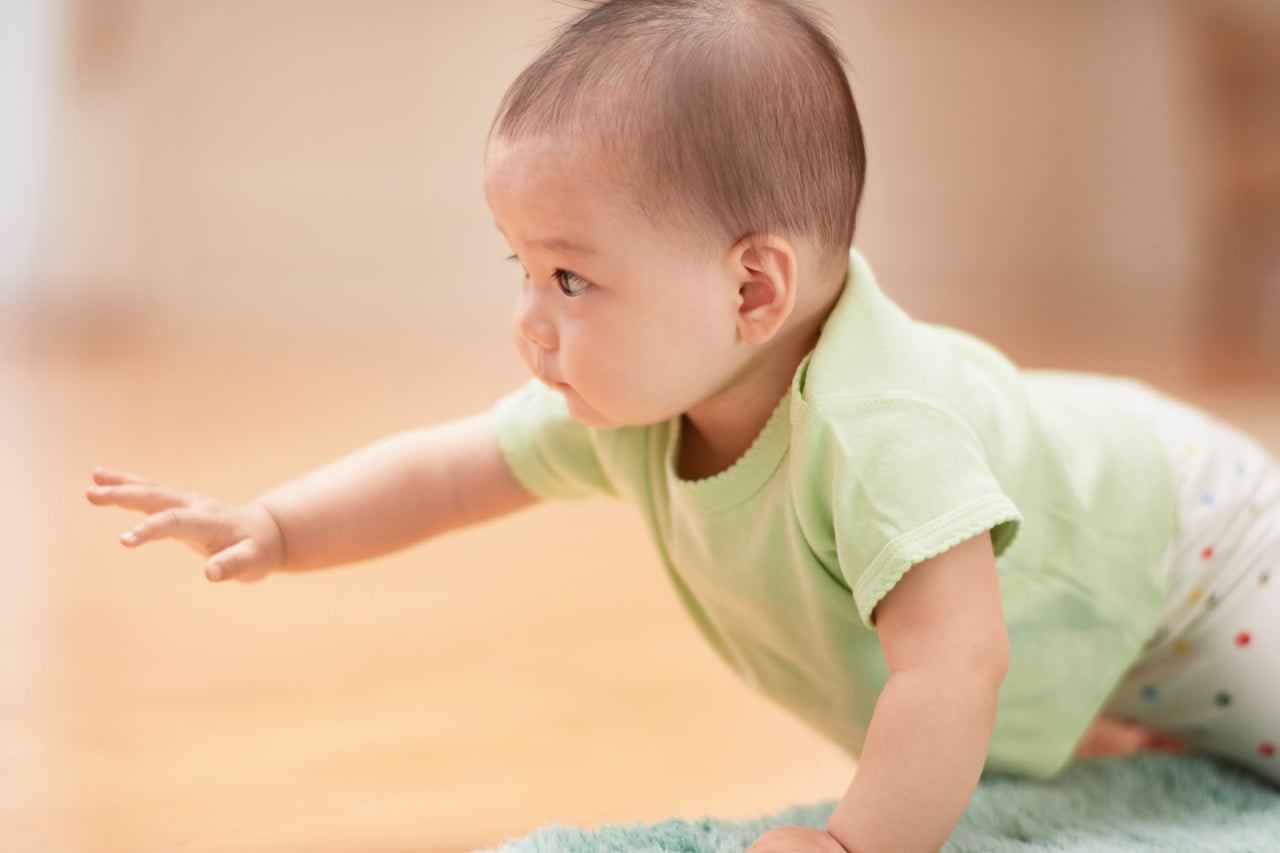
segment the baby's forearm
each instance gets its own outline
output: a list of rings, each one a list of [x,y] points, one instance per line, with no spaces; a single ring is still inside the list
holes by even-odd
[[[852,853],[935,853],[959,821],[978,783],[994,726],[998,677],[911,671],[893,674],[878,700],[855,778],[831,817],[827,831]]]
[[[277,521],[284,539],[286,570],[309,569],[357,561],[398,550],[430,536],[516,510],[536,501],[511,475],[496,442],[488,415],[480,416],[395,435],[364,448],[274,490],[258,499]]]

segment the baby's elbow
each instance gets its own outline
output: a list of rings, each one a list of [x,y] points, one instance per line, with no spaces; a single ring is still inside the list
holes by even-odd
[[[968,682],[993,691],[997,690],[1007,675],[1011,662],[1011,650],[1007,632],[1002,624],[999,629],[985,632],[957,653],[944,668]]]
[[[987,679],[993,689],[998,688],[1008,673],[1011,661],[1011,648],[1007,630],[1001,625],[998,631],[991,632],[993,635],[983,651],[978,657],[977,666],[980,674]]]
[[[1007,676],[1010,663],[1010,659],[1007,649],[1003,656],[998,662],[994,662],[987,672],[987,681],[992,691],[997,691]]]

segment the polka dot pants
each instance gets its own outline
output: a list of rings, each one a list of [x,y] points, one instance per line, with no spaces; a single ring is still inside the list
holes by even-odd
[[[1103,713],[1174,735],[1195,749],[1224,757],[1280,785],[1280,599],[1280,464],[1255,441],[1208,415],[1127,380],[1093,378],[1106,393],[1119,395],[1152,423],[1171,454],[1178,491],[1178,519],[1173,541],[1163,566],[1169,597],[1143,653],[1112,694]]]

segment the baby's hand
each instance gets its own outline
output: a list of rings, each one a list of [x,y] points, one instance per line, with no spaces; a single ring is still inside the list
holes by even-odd
[[[747,849],[747,853],[847,853],[844,847],[832,836],[821,830],[798,826],[787,826],[772,830],[761,836]]]
[[[259,580],[284,564],[284,541],[278,525],[263,504],[235,505],[195,493],[179,492],[139,476],[98,468],[93,471],[94,486],[87,490],[88,500],[95,505],[114,506],[145,512],[149,516],[120,537],[126,547],[136,547],[152,540],[169,538],[178,540],[209,559],[204,574],[211,582],[233,579],[244,581]]]
[[[1089,729],[1073,751],[1074,758],[1122,757],[1149,751],[1160,751],[1178,754],[1186,751],[1187,747],[1185,743],[1170,735],[1129,722],[1100,716],[1093,721]]]

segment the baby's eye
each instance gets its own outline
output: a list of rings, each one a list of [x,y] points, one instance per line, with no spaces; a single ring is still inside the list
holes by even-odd
[[[553,275],[565,295],[572,297],[580,296],[590,285],[590,282],[575,273],[562,269],[557,269]]]

